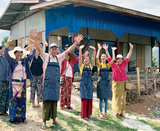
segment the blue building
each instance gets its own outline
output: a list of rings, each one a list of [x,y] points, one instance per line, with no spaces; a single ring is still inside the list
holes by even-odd
[[[105,44],[105,43],[111,46],[115,46],[118,48],[116,53],[126,56],[128,52],[129,48],[128,43],[131,42],[134,46],[133,54],[130,61],[127,71],[135,71],[136,67],[140,67],[140,70],[144,71],[145,67],[152,67],[152,48],[156,46],[159,47],[160,35],[160,17],[129,9],[116,6],[91,0],[55,0],[46,2],[42,0],[33,0],[32,3],[28,0],[12,0],[9,4],[6,10],[2,16],[0,22],[0,29],[10,30],[12,36],[16,39],[13,43],[13,47],[17,45],[22,46],[24,45],[25,41],[29,37],[29,30],[32,28],[36,28],[39,32],[39,40],[40,42],[47,39],[49,43],[56,42],[57,44],[57,35],[62,35],[62,47],[68,42],[67,36],[70,31],[73,37],[80,33],[84,35],[84,39],[81,44],[85,43],[87,39],[87,35],[89,34],[91,39],[88,45],[94,45],[97,49],[97,43]],[[16,14],[15,12],[21,12]]]

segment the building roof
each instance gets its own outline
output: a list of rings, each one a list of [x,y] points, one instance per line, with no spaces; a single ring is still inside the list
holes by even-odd
[[[94,8],[98,10],[99,11],[108,11],[120,13],[122,15],[127,15],[136,17],[140,17],[140,18],[152,20],[160,22],[160,17],[158,16],[153,15],[145,13],[138,11],[133,10],[121,7],[109,4],[104,3],[91,0],[53,0],[51,1],[45,2],[31,6],[30,10],[39,9],[45,9],[45,10],[47,9],[59,7],[63,8],[64,7],[68,5],[73,4],[75,8],[76,7],[83,6]]]
[[[0,29],[9,30],[10,30],[10,29],[12,25],[13,24],[17,22],[15,20],[19,13],[24,7],[26,5],[31,5],[29,6],[36,4],[41,3],[39,2],[44,2],[44,0],[11,0],[8,5],[1,17],[0,20]]]

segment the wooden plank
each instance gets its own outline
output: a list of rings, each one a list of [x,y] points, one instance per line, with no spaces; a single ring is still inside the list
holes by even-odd
[[[141,69],[137,68],[137,88],[139,96],[140,96],[140,70]]]
[[[17,42],[17,46],[19,46],[19,47],[23,48],[22,45],[22,39],[18,39]]]

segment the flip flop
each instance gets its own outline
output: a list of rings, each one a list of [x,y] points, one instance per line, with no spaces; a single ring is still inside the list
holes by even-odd
[[[39,127],[43,130],[46,130],[46,125],[41,124],[41,127]],[[43,128],[42,129],[42,127],[43,127]]]
[[[60,125],[57,121],[57,123],[53,123],[55,126],[60,127]]]
[[[66,107],[61,107],[62,110],[69,109]]]
[[[121,117],[124,118],[125,118],[125,115],[124,114],[120,114]]]
[[[39,104],[35,107],[40,108],[41,106]]]
[[[73,109],[71,106],[66,108],[70,109]]]
[[[99,118],[102,119],[104,118],[103,115],[100,115]]]

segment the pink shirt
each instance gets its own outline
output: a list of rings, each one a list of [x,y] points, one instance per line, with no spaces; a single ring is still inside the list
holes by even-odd
[[[125,68],[130,60],[129,58],[125,58],[122,64],[118,66],[116,63],[113,63],[112,67],[113,77],[112,79],[116,81],[123,81],[127,80],[127,76],[126,73]],[[112,59],[113,58],[111,58],[106,59],[108,60],[109,63]]]

